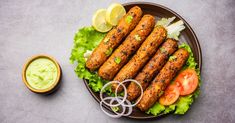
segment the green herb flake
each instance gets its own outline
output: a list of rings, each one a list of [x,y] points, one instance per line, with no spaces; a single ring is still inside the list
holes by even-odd
[[[160,49],[161,53],[165,53],[166,51],[166,49],[161,47]]]
[[[124,91],[120,93],[117,95],[124,97]]]
[[[105,38],[104,40],[104,44],[107,44],[108,43],[110,39],[109,38]]]
[[[133,19],[133,17],[131,15],[128,15],[125,20],[129,25],[132,21]]]
[[[115,112],[119,111],[119,107],[117,106],[113,107],[110,108]]]
[[[172,61],[176,59],[178,57],[174,56],[170,56],[169,59],[169,61]]]
[[[105,51],[106,56],[110,56],[112,54],[113,48],[108,48],[110,49],[106,50],[106,53]]]
[[[121,58],[117,57],[114,58],[115,63],[119,64],[121,62]]]
[[[160,91],[159,96],[158,94],[159,97],[164,94],[164,91]]]
[[[134,36],[135,40],[140,41],[141,41],[141,37],[137,34]]]

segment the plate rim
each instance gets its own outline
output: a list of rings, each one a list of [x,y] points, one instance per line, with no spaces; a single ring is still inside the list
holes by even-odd
[[[175,15],[183,21],[184,23],[188,28],[192,34],[192,35],[195,40],[196,47],[198,51],[198,67],[201,73],[202,65],[202,54],[201,47],[199,43],[199,41],[195,33],[192,28],[187,22],[184,18],[174,11],[167,7],[156,3],[148,2],[128,2],[126,3],[121,4],[124,6],[133,5],[133,4],[136,5],[140,4],[143,5],[149,5],[159,7],[168,11]],[[167,114],[161,114],[157,116],[151,115],[145,117],[141,117],[129,116],[131,115],[127,116],[123,116],[125,117],[138,120],[149,120],[163,117],[168,115],[171,114],[171,113]],[[88,80],[84,79],[83,80],[83,81],[85,85],[89,92],[92,96],[97,102],[98,103],[100,103],[100,99],[98,98],[97,98],[95,94],[99,94],[99,92],[95,92],[90,88],[88,84]],[[104,105],[105,109],[109,110],[108,111],[112,112],[110,108],[108,106]]]

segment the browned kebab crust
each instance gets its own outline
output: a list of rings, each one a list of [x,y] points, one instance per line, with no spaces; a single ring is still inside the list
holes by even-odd
[[[103,65],[99,68],[98,73],[100,77],[106,80],[112,80],[116,74],[122,67],[122,66],[128,62],[129,58],[133,55],[143,42],[152,30],[154,28],[155,22],[155,18],[151,15],[144,15],[133,31],[131,32],[125,40],[114,52]]]
[[[86,66],[89,70],[93,71],[98,69],[108,58],[108,57],[112,54],[107,52],[112,52],[113,50],[119,46],[122,41],[136,26],[140,20],[142,16],[143,13],[140,7],[136,6],[134,7],[132,7],[125,16],[121,18],[117,26],[115,27],[110,31],[109,31],[105,37],[95,49],[92,53],[91,55],[86,62]],[[131,16],[132,17],[132,21],[130,22],[127,21],[127,18]]]
[[[138,74],[135,78],[141,85],[143,89],[144,91],[152,80],[153,80],[154,76],[156,76],[165,64],[167,61],[170,55],[172,55],[178,48],[177,41],[176,41],[173,39],[166,39],[166,40],[157,51],[157,52],[144,67]],[[128,99],[128,100],[132,101],[141,95],[141,91],[139,87],[136,83],[132,82],[131,82],[127,89]]]
[[[158,99],[163,93],[165,89],[180,70],[186,61],[189,55],[188,51],[182,48],[180,49],[179,49],[174,53],[172,58],[175,58],[173,59],[169,59],[167,63],[164,66],[159,73],[148,87],[144,92],[143,96],[137,106],[141,111],[146,111],[155,104]]]
[[[166,29],[162,26],[156,26],[149,36],[146,39],[142,44],[138,50],[128,63],[121,68],[121,69],[115,77],[114,80],[118,81],[122,81],[126,79],[134,78],[141,69],[146,63],[156,52],[158,48],[162,43],[165,39],[167,35],[167,33]],[[113,84],[112,88],[114,91],[117,87],[117,84]],[[120,92],[124,89],[120,87],[118,88],[118,92]]]

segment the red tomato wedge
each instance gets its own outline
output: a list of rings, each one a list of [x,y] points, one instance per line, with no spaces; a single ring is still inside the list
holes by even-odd
[[[196,90],[197,87],[199,82],[197,74],[195,70],[193,69],[187,69],[185,70],[184,70],[180,73],[179,74],[176,78],[175,81],[179,87],[180,91],[180,95],[188,95],[192,93]]]
[[[172,84],[168,86],[165,91],[163,95],[160,97],[159,102],[161,104],[167,106],[172,104],[177,101],[177,98],[178,100],[180,94],[178,86],[176,84]]]

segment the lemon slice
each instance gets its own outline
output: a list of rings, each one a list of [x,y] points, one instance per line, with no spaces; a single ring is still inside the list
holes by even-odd
[[[100,32],[105,32],[109,31],[112,27],[112,25],[110,25],[110,24],[106,22],[106,10],[104,9],[101,9],[97,10],[93,16],[92,20],[92,24],[95,29]]]
[[[116,3],[112,4],[108,7],[106,14],[106,19],[108,23],[114,26],[115,26],[117,25],[119,20],[126,14],[125,8],[120,4]]]

